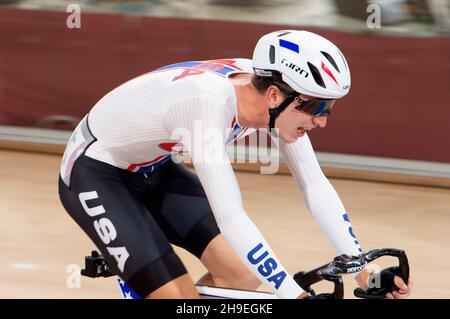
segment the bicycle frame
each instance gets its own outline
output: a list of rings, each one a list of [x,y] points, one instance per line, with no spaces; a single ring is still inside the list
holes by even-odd
[[[383,256],[388,256],[397,257],[399,261],[399,265],[400,275],[405,282],[408,282],[409,274],[409,265],[406,253],[402,250],[391,248],[385,248],[381,249],[375,249],[358,256],[349,256],[345,254],[335,257],[333,261],[321,266],[307,272],[298,272],[294,274],[294,279],[299,285],[303,289],[312,295],[316,295],[311,286],[323,280],[331,281],[334,285],[334,291],[328,294],[329,299],[344,299],[344,289],[342,275],[358,272],[364,269],[368,263]],[[197,285],[196,287],[200,296],[212,298],[239,299],[279,299],[276,295],[271,293],[258,291],[253,291]],[[85,257],[85,269],[81,270],[81,275],[93,278],[114,276],[104,258],[96,251],[92,251],[91,255]],[[385,293],[384,289],[378,288],[372,288],[366,291],[357,288],[354,292],[355,296],[362,298],[375,299],[383,298]],[[122,295],[126,299],[141,299],[119,276],[118,281]]]

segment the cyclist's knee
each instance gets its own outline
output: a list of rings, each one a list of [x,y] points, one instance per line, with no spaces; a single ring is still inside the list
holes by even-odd
[[[186,269],[177,255],[173,251],[168,254],[150,263],[136,271],[134,269],[139,268],[135,265],[143,264],[145,259],[135,259],[134,264],[130,264],[133,268],[129,267],[128,272],[124,273],[124,279],[129,287],[138,295],[142,298],[145,298],[159,290],[165,291],[164,287],[173,287],[167,291],[171,291],[175,294],[177,293],[177,289],[182,292],[184,292],[183,285],[185,281],[179,279],[187,276],[190,280],[191,286],[193,286],[192,280],[187,273]],[[128,271],[126,267],[124,271]]]

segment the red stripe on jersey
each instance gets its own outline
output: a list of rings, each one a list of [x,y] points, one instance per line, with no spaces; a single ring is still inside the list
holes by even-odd
[[[152,160],[147,162],[140,163],[134,164],[130,164],[126,170],[133,171],[138,167],[147,166],[154,163],[167,156],[167,154],[159,156]]]
[[[232,127],[233,129],[236,122],[236,116],[234,116],[231,123],[231,129]]]

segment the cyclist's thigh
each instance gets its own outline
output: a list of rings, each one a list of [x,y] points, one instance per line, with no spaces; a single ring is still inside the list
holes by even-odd
[[[137,194],[127,186],[127,180],[135,186],[139,184],[138,175],[132,176],[133,173],[124,171],[107,164],[97,161],[83,155],[77,159],[73,168],[70,188],[66,186],[60,177],[59,184],[59,189],[61,201],[70,215],[93,241],[104,256],[114,272],[124,279],[135,292],[144,297],[161,286],[186,273],[183,264],[173,251],[167,238],[161,230],[157,223],[147,210]]]
[[[210,241],[217,236],[220,232],[203,188],[197,176],[183,165],[174,163],[171,160],[152,175],[152,185],[150,194],[147,198],[146,203],[147,207],[169,239],[171,243],[187,250],[199,258]]]

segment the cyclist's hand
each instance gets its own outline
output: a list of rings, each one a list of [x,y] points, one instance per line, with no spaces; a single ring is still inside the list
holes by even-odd
[[[393,291],[386,294],[386,298],[389,299],[404,299],[408,297],[409,296],[413,286],[413,282],[412,282],[411,278],[409,278],[408,285],[406,285],[402,278],[398,276],[394,276],[394,281],[395,285],[400,289],[397,291]]]
[[[382,270],[379,274],[381,276],[380,279],[381,287],[383,287],[388,291],[385,296],[388,299],[403,299],[408,297],[410,293],[412,286],[412,281],[409,279],[408,285],[406,285],[403,279],[399,276],[401,271],[399,267],[390,267]]]
[[[368,285],[367,284],[368,280],[372,273],[368,268],[366,268],[358,274],[355,278],[357,282],[361,289],[366,290],[368,289]]]
[[[410,277],[409,281],[407,286],[401,277],[397,275],[398,271],[397,267],[390,267],[392,268],[384,269],[381,273],[375,274],[371,272],[367,269],[360,273],[356,278],[356,279],[360,286],[363,290],[367,290],[369,288],[367,284],[368,280],[370,280],[371,276],[377,275],[381,275],[381,283],[382,287],[390,287],[394,286],[398,287],[398,291],[396,290],[386,293],[385,297],[388,299],[404,299],[408,297],[412,289],[413,283]]]

